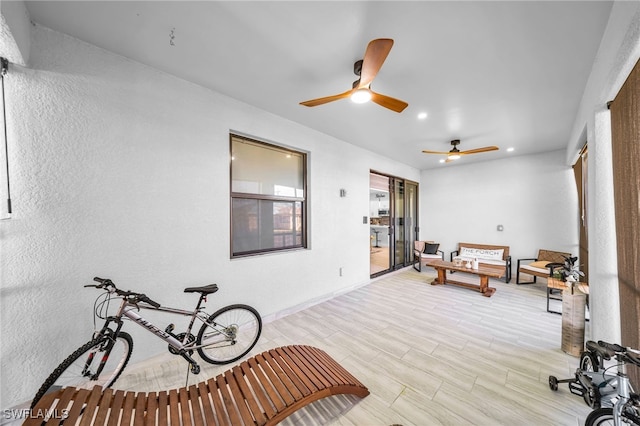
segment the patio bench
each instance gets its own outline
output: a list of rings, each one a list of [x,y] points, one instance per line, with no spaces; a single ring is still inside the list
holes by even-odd
[[[451,252],[450,256],[452,263],[454,257],[460,257],[465,261],[477,258],[479,263],[489,268],[502,269],[505,271],[504,280],[508,284],[511,280],[512,275],[511,268],[511,257],[509,254],[509,246],[469,243],[459,242],[457,250]]]

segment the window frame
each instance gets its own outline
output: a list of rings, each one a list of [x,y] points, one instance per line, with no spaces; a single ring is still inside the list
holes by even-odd
[[[229,165],[230,221],[230,255],[232,259],[259,255],[297,250],[307,249],[308,245],[308,189],[307,185],[308,179],[308,153],[303,151],[246,136],[236,133],[230,132],[229,137]],[[302,162],[302,183],[303,197],[289,196],[282,196],[266,194],[239,192],[233,192],[233,150],[234,138],[268,148],[301,156]],[[288,245],[283,247],[277,247],[258,249],[239,252],[234,252],[234,199],[249,200],[254,200],[270,202],[300,203],[300,220],[301,230],[300,234],[301,242],[297,244]]]

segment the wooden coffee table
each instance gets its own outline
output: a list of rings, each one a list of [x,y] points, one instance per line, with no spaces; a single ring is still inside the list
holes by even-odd
[[[478,269],[467,268],[464,266],[456,266],[451,262],[435,259],[436,260],[427,261],[425,265],[433,267],[437,272],[439,276],[430,283],[433,285],[451,284],[473,289],[480,292],[484,297],[491,297],[496,290],[495,288],[489,287],[489,278],[502,278],[505,272],[504,268],[493,268],[480,265]],[[478,275],[480,279],[479,285],[466,282],[453,280],[446,275],[448,270],[468,273]]]

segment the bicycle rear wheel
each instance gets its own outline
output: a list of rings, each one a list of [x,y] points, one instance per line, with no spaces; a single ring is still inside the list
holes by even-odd
[[[36,394],[31,404],[31,408],[35,407],[36,403],[45,395],[65,387],[73,387],[85,389],[92,389],[96,384],[105,388],[112,386],[127,365],[133,349],[133,340],[128,333],[120,332],[116,338],[112,348],[107,352],[111,336],[101,336],[86,343],[80,347],[64,360],[51,374],[45,381]],[[103,359],[107,359],[99,376],[95,375]]]
[[[197,349],[200,356],[206,361],[213,364],[226,364],[238,360],[250,351],[255,345],[260,337],[262,325],[260,316],[255,309],[247,305],[236,304],[222,308],[209,317],[206,323],[202,325],[196,340],[196,345],[207,345]]]

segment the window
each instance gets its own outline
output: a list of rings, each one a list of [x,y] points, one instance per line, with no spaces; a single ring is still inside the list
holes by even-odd
[[[231,134],[231,256],[236,257],[295,248],[306,248],[306,154],[299,152]]]

